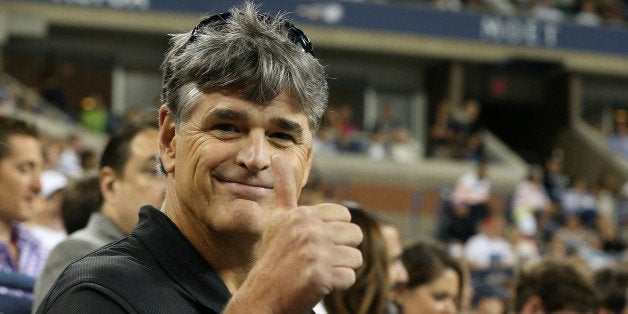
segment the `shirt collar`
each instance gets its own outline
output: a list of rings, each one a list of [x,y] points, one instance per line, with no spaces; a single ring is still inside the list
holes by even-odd
[[[178,278],[181,286],[199,302],[217,312],[221,312],[231,297],[230,293],[222,280],[215,271],[204,259],[167,216],[157,209],[151,206],[145,206],[140,209],[140,221],[137,228],[133,232],[148,248],[157,258],[163,268],[174,278]]]

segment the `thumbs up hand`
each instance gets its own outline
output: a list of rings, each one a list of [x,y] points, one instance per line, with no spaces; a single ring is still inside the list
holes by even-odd
[[[310,206],[297,206],[297,183],[288,162],[281,155],[274,155],[271,162],[272,173],[274,177],[274,208],[262,236],[258,259],[243,284],[233,297],[225,312],[244,310],[252,310],[257,313],[307,313],[327,294],[334,290],[345,290],[355,282],[355,269],[362,264],[362,254],[356,247],[362,240],[363,235],[359,227],[351,222],[351,217],[347,207],[329,203]]]

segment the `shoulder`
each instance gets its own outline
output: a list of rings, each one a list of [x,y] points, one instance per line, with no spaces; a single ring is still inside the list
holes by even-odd
[[[53,248],[48,257],[45,264],[44,274],[55,269],[62,270],[71,263],[97,250],[101,246],[77,237],[72,237],[61,242]],[[58,274],[61,271],[57,271]]]
[[[44,307],[55,307],[71,303],[78,298],[83,299],[89,304],[111,303],[127,310],[123,312],[134,312],[136,308],[152,295],[158,295],[167,298],[178,292],[176,286],[167,275],[152,258],[137,242],[129,241],[126,238],[120,241],[102,248],[88,255],[69,265],[58,278],[44,303]],[[133,254],[129,254],[132,250]]]

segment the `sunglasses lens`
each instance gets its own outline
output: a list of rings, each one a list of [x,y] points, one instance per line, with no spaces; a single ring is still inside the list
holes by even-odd
[[[195,41],[202,29],[208,26],[216,27],[227,24],[227,20],[231,18],[231,12],[224,12],[226,13],[217,14],[201,20],[194,28],[186,45]],[[290,22],[286,21],[284,26],[288,31],[288,38],[294,43],[302,47],[305,52],[309,53],[313,53],[313,47],[308,37],[298,28]],[[266,23],[270,23],[275,20],[273,17],[265,14],[260,14],[259,19]]]

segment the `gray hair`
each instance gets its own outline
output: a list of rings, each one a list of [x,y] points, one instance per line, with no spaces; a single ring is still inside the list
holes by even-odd
[[[161,102],[167,105],[174,118],[177,127],[181,127],[196,104],[200,101],[203,94],[218,89],[226,89],[245,99],[261,104],[267,103],[283,92],[287,92],[296,97],[308,119],[312,135],[316,131],[326,108],[328,99],[328,89],[324,68],[315,57],[290,40],[284,15],[279,14],[271,18],[258,12],[255,5],[248,1],[240,7],[230,8],[230,17],[219,26],[210,24],[195,31],[195,40],[190,40],[192,32],[172,35],[170,48],[162,65],[163,79]]]

